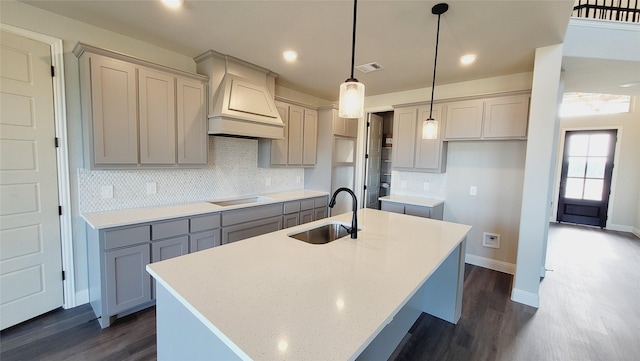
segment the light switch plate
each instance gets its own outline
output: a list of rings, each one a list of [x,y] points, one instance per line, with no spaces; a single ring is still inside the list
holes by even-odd
[[[470,186],[469,195],[475,196],[476,194],[477,196],[477,187],[475,186]]]
[[[113,185],[109,185],[105,186],[102,186],[101,189],[101,195],[103,199],[112,199],[113,197]]]
[[[429,182],[424,182],[423,185],[423,189],[424,191],[428,191],[430,189],[430,185]]]
[[[155,182],[148,182],[150,183],[146,183],[146,194],[148,195],[152,195],[157,193],[157,189],[156,184]]]
[[[270,177],[266,177],[266,181],[265,182],[266,186],[271,186],[271,179]]]

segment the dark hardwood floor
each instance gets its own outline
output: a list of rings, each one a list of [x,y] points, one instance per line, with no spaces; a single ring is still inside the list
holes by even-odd
[[[552,224],[549,235],[548,272],[540,288],[541,308],[537,309],[510,301],[513,276],[470,265],[466,265],[462,317],[458,325],[454,325],[425,314],[418,319],[394,354],[395,360],[598,360],[640,360],[640,239],[630,234],[577,226]],[[0,332],[0,360],[156,360],[155,322],[155,309],[151,308],[117,320],[110,328],[101,330],[88,304],[68,310],[57,310]]]

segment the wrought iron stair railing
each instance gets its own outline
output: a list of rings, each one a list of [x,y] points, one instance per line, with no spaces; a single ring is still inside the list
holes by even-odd
[[[640,0],[576,0],[572,15],[572,17],[587,18],[605,20],[640,23]]]

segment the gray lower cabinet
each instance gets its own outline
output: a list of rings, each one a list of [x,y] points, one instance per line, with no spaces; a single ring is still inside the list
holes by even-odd
[[[150,263],[150,253],[148,243],[139,245],[110,251],[104,253],[106,297],[106,312],[102,315],[111,316],[151,301],[151,280],[150,276],[145,269],[146,265]],[[110,322],[101,318],[100,323],[105,327],[103,322]]]
[[[157,262],[179,256],[184,255],[189,253],[189,236],[185,235],[180,237],[172,238],[159,241],[153,241],[151,244],[151,262]]]
[[[221,245],[220,236],[220,229],[214,229],[216,230],[207,231],[189,235],[189,249],[191,253]]]
[[[443,212],[444,204],[442,203],[434,207],[421,206],[385,201],[381,201],[381,210],[396,213],[411,215],[421,217],[434,219],[441,220],[443,219]]]
[[[311,222],[314,220],[314,209],[308,209],[310,210],[305,210],[300,212],[300,224],[303,224]]]
[[[300,213],[298,212],[299,213],[287,214],[282,216],[282,223],[283,228],[288,228],[299,225],[300,223]]]

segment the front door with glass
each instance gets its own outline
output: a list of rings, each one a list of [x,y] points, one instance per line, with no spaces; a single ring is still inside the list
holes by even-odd
[[[557,221],[597,226],[604,228],[606,224],[612,174],[614,163],[614,153],[617,136],[617,130],[592,130],[588,131],[566,131],[558,206]]]

